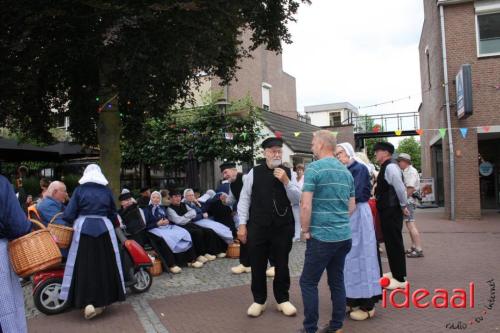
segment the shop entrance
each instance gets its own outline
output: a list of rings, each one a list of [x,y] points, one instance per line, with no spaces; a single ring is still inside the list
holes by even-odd
[[[480,185],[481,207],[483,209],[495,209],[500,208],[500,156],[498,153],[498,148],[500,145],[500,139],[493,139],[489,140],[479,140],[479,157],[478,159],[480,175]]]

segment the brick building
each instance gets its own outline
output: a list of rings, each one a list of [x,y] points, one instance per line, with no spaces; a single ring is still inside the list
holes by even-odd
[[[434,177],[436,199],[445,206],[448,217],[452,217],[452,171],[454,166],[454,214],[456,219],[479,219],[483,209],[496,209],[500,207],[500,57],[500,0],[424,0],[425,17],[419,46],[422,100],[420,110],[420,122],[424,132],[421,138],[422,146],[422,167],[423,177]],[[448,76],[450,125],[447,120],[447,109],[445,83],[445,72]],[[438,128],[452,128],[442,140]],[[466,109],[472,112],[468,117],[458,116],[464,109],[464,100]],[[449,141],[450,133],[453,145],[453,163],[451,163]],[[462,137],[460,128],[468,128],[466,138]],[[467,84],[466,76],[467,68],[470,68],[470,84]],[[456,76],[467,63],[462,76]],[[447,56],[443,57],[443,48]],[[457,89],[459,97],[457,101]]]

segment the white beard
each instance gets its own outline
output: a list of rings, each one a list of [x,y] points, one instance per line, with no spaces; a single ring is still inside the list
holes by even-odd
[[[281,165],[282,164],[282,160],[272,160],[271,163],[272,167],[275,168]]]

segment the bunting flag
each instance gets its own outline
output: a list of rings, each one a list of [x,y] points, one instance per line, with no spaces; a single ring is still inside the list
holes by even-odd
[[[439,131],[441,138],[444,138],[446,134],[447,129],[445,128],[439,128]]]
[[[338,133],[337,131],[332,131],[333,136],[336,137],[337,137]]]
[[[372,129],[372,130],[374,133],[378,133],[380,131],[380,127],[378,126],[374,126]]]
[[[400,136],[402,134],[402,130],[398,130],[394,131],[397,136]]]
[[[420,137],[423,133],[423,129],[417,129],[416,132]]]
[[[225,135],[225,139],[228,140],[233,140],[234,135],[232,134],[234,133],[230,133],[226,132]]]
[[[275,133],[274,133],[276,138],[281,138],[282,136],[282,132],[280,131],[275,131]]]
[[[490,126],[482,126],[482,130],[487,133],[490,131]]]
[[[299,137],[301,133],[302,132],[294,132],[294,136],[297,137]]]
[[[468,130],[468,128],[460,128],[460,131],[463,138],[466,138]]]

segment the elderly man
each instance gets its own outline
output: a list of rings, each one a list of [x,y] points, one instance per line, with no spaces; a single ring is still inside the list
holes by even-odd
[[[351,239],[350,216],[355,208],[355,187],[353,177],[346,167],[333,156],[336,146],[336,139],[330,131],[321,130],[314,133],[312,144],[312,151],[317,160],[309,165],[305,173],[303,189],[301,200],[301,220],[302,232],[307,243],[303,270],[300,280],[300,284],[304,306],[304,315],[303,328],[298,332],[311,333],[317,332],[318,326],[318,282],[326,268],[332,303],[332,317],[328,325],[321,330],[325,332],[340,332],[345,318],[346,302],[346,294],[344,280],[344,271],[345,259],[351,248]]]
[[[413,196],[415,192],[419,190],[420,186],[420,178],[417,170],[412,166],[410,154],[400,153],[397,159],[399,166],[403,172],[403,178],[407,193],[409,214],[406,218],[406,225],[409,232],[412,244],[410,249],[406,250],[407,257],[412,258],[424,257],[421,243],[420,235],[415,223],[414,212],[416,205],[415,199]]]
[[[375,191],[375,195],[377,202],[377,208],[380,218],[382,231],[387,252],[388,259],[391,272],[383,275],[391,279],[390,285],[386,289],[404,288],[406,285],[406,265],[402,233],[403,215],[409,216],[407,205],[407,195],[406,188],[403,182],[402,172],[392,158],[394,151],[394,146],[388,142],[378,142],[374,146],[376,160],[381,166],[380,171],[377,177],[377,185]]]
[[[289,253],[292,247],[292,241],[294,230],[294,223],[291,205],[299,202],[301,193],[296,184],[290,181],[291,177],[291,170],[282,166],[282,148],[283,142],[281,138],[270,137],[262,142],[262,148],[264,149],[265,163],[254,167],[243,180],[243,184],[238,205],[239,224],[237,236],[243,244],[248,243],[248,250],[250,254],[251,274],[251,286],[254,302],[248,309],[247,314],[252,317],[259,317],[266,308],[267,293],[266,278],[266,270],[268,261],[271,256],[275,262],[275,277],[273,283],[274,296],[277,302],[277,309],[287,316],[292,316],[296,314],[296,309],[289,301],[290,278],[288,265]]]
[[[37,209],[39,213],[42,220],[41,222],[46,226],[54,219],[53,223],[58,224],[64,225],[66,224],[62,217],[62,213],[64,209],[64,202],[66,202],[68,196],[65,184],[60,181],[52,181],[49,185],[46,191],[44,199],[37,205]]]

